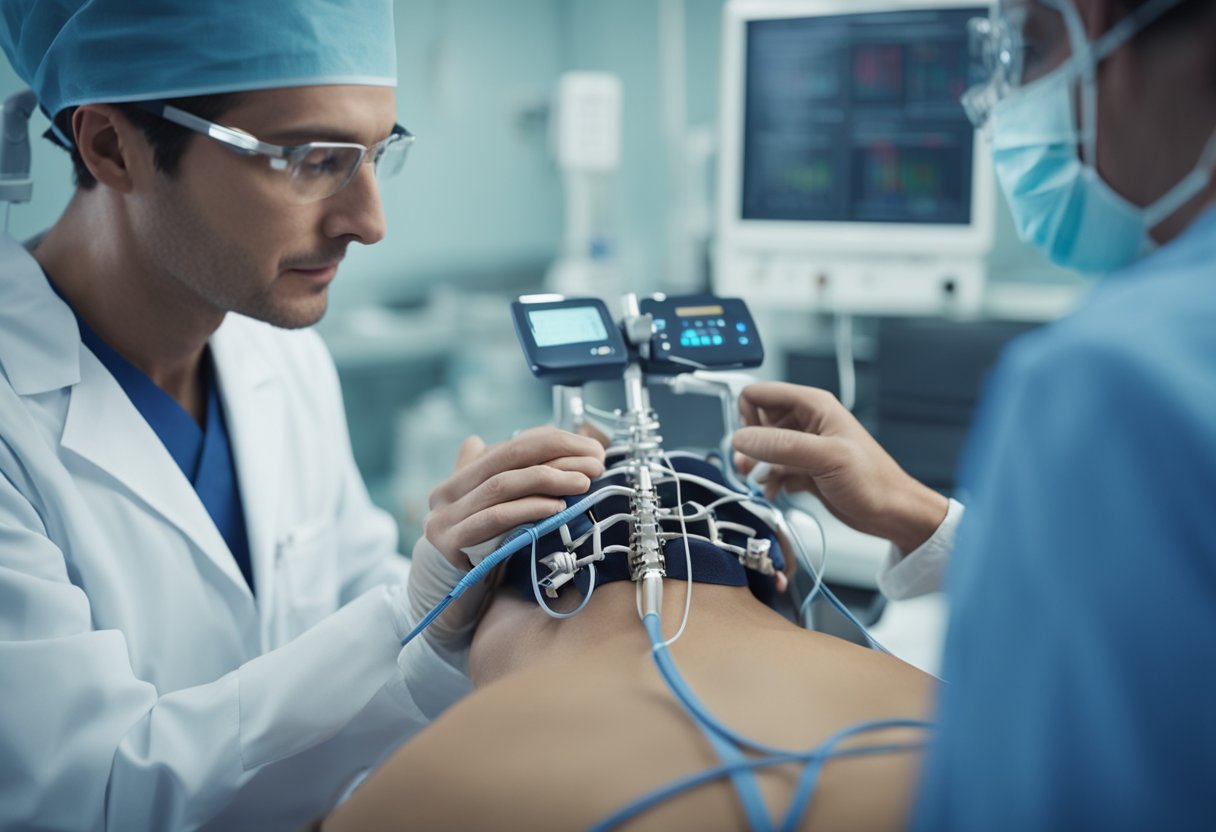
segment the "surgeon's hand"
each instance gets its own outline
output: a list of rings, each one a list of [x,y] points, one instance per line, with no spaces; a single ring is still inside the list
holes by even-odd
[[[744,426],[733,435],[737,466],[747,475],[762,461],[773,465],[761,481],[770,500],[780,491],[807,491],[817,496],[838,519],[857,530],[889,539],[905,553],[915,550],[933,534],[947,514],[948,500],[904,472],[835,396],[824,390],[785,383],[762,382],[746,387],[740,397],[740,409]]]
[[[461,446],[454,474],[430,494],[430,512],[425,522],[425,536],[454,565],[466,570],[471,566],[462,550],[492,539],[524,523],[542,520],[567,508],[562,497],[582,494],[590,488],[590,482],[604,472],[604,447],[595,439],[545,426],[521,432],[512,439],[489,447],[478,437],[469,437]]]

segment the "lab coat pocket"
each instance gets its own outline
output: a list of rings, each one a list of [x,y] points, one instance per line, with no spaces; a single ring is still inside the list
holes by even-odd
[[[336,523],[326,517],[323,522],[312,522],[300,525],[282,537],[276,546],[276,611],[275,642],[282,645],[337,610],[340,593],[340,580]]]

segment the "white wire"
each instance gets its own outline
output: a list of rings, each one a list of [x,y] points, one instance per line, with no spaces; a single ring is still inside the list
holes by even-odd
[[[834,319],[835,349],[840,387],[840,401],[847,410],[852,411],[856,403],[856,376],[853,352],[853,319],[850,315],[835,314]]]
[[[812,588],[803,601],[799,611],[800,624],[807,629],[806,613],[809,609],[809,602],[818,595],[823,582],[823,574],[826,568],[826,536],[821,523],[808,512],[801,512],[814,523],[820,534],[821,542],[821,557],[820,568],[816,568],[800,537],[786,521],[782,515],[780,529],[793,543],[795,550],[794,554],[796,558],[802,565],[815,579]]]
[[[700,462],[705,462],[705,458],[703,455],[686,451],[671,451],[666,453],[666,457],[669,459],[694,459]]]
[[[773,507],[746,495],[742,495],[748,498],[740,501],[739,505],[746,510],[768,525],[773,526],[777,525],[775,518],[780,517],[780,511]],[[677,475],[684,481],[698,485],[719,495],[732,497],[738,496],[740,492],[732,490],[720,484],[696,475],[685,473],[681,473]],[[760,509],[764,509],[763,513]]]
[[[690,533],[686,535],[679,532],[664,532],[659,535],[660,539],[665,540],[672,540],[680,537],[684,537],[689,540],[698,540],[712,545],[717,548],[738,556],[742,556],[746,554],[746,549],[725,542],[720,539],[716,539],[701,535]]]
[[[620,513],[599,521],[594,525],[593,529],[572,542],[571,548],[576,549],[585,544],[587,540],[593,536],[598,532],[600,534],[618,523],[632,519],[633,515],[629,513]]]
[[[558,619],[566,619],[575,616],[585,608],[594,591],[596,583],[596,572],[594,563],[588,563],[586,567],[589,571],[589,584],[587,593],[583,598],[580,604],[572,611],[564,613],[553,610],[544,600],[540,591],[537,567],[537,539],[533,534],[531,549],[531,566],[532,586],[536,602],[549,616]]]
[[[717,526],[719,530],[733,531],[741,534],[747,537],[752,538],[756,537],[757,533],[755,529],[741,524],[734,523],[727,521],[718,521]]]
[[[676,509],[665,510],[671,518],[683,517],[686,521],[695,522],[703,520],[717,508],[725,504],[744,502],[750,499],[747,495],[739,494],[732,497],[722,497],[707,506],[701,506],[697,503],[691,501],[685,505],[697,506],[699,510],[690,514],[685,512],[676,515]]]
[[[662,647],[669,647],[679,639],[685,630],[690,614],[691,599],[693,588],[693,577],[691,553],[686,522],[681,513],[680,520],[686,558],[687,580],[688,584],[682,621],[678,630],[673,637],[662,643]],[[669,469],[675,477],[677,506],[683,504],[679,474],[675,469],[669,457],[664,451],[663,456]]]
[[[588,413],[598,418],[618,425],[627,423],[628,417],[620,411],[608,411],[588,404],[584,404],[584,410]]]

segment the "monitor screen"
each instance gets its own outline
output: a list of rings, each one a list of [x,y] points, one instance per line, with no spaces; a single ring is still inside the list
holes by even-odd
[[[743,220],[811,222],[932,224],[965,226],[972,222],[974,132],[958,100],[970,81],[966,21],[986,11],[980,7],[914,10],[750,20],[746,24],[746,71],[744,89],[741,214]]]
[[[528,312],[528,319],[533,336],[538,347],[558,346],[581,343],[604,341],[609,337],[600,312],[594,305],[531,311]]]

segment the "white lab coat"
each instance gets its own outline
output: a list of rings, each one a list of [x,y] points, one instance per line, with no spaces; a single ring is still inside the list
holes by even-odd
[[[74,316],[50,288],[33,258],[10,237],[0,239],[0,829],[294,828],[327,808],[343,785],[467,690],[467,679],[418,639],[402,652],[397,643],[409,623],[402,599],[383,586],[405,582],[408,562],[397,554],[393,521],[371,504],[353,462],[335,369],[315,333],[284,331],[231,314],[211,339],[247,522],[257,595],[254,599],[223,539],[187,479],[107,370],[81,342]]]

